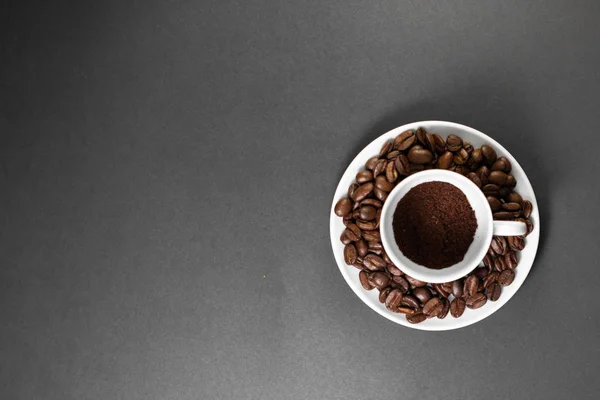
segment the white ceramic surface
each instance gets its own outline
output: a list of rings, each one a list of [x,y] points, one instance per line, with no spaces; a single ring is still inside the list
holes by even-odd
[[[517,236],[525,233],[527,227],[523,222],[505,221],[493,221],[492,213],[485,195],[472,181],[462,175],[446,170],[434,169],[420,172],[403,179],[390,193],[382,210],[380,228],[382,243],[390,259],[405,273],[419,280],[432,283],[439,283],[450,282],[463,277],[475,269],[484,257],[490,245],[494,233],[499,231],[493,227],[496,223],[506,222],[503,228],[507,231],[513,225],[512,235]],[[474,211],[477,222],[477,228],[473,241],[470,246],[462,261],[452,266],[437,270],[427,268],[416,263],[405,256],[399,248],[395,240],[392,224],[394,213],[400,200],[413,188],[423,183],[433,181],[439,181],[449,183],[456,187],[464,193]]]
[[[360,152],[347,168],[340,181],[336,190],[330,212],[330,235],[334,256],[344,279],[357,296],[372,309],[386,318],[396,323],[416,329],[437,331],[454,329],[470,325],[489,316],[502,307],[517,291],[525,280],[533,264],[538,247],[540,232],[540,224],[538,206],[533,189],[523,169],[504,147],[488,136],[477,130],[460,124],[442,121],[422,121],[404,125],[387,132],[372,142]],[[430,132],[439,134],[445,138],[448,134],[453,133],[470,142],[476,148],[487,143],[494,148],[499,156],[506,156],[512,164],[512,173],[517,181],[516,191],[520,193],[523,198],[531,201],[533,208],[530,218],[534,225],[534,230],[526,237],[526,246],[523,251],[519,253],[519,264],[516,270],[515,279],[511,285],[503,288],[501,298],[495,302],[488,302],[482,308],[475,310],[466,309],[464,315],[457,319],[449,315],[443,320],[435,318],[414,325],[407,322],[404,315],[390,312],[378,300],[378,290],[365,291],[360,284],[358,277],[358,269],[345,264],[343,256],[343,245],[339,239],[344,227],[341,218],[335,215],[334,207],[339,199],[346,196],[348,186],[354,181],[356,173],[363,169],[366,162],[370,157],[377,155],[382,145],[388,140],[392,140],[400,133],[408,129],[416,129],[421,126]]]

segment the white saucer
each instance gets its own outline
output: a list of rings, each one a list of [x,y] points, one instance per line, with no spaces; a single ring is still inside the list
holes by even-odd
[[[401,126],[390,131],[377,138],[362,150],[351,163],[341,178],[335,193],[330,213],[330,231],[333,253],[341,273],[350,287],[359,298],[373,310],[391,321],[411,328],[423,330],[438,331],[455,329],[473,324],[489,316],[499,309],[514,295],[524,282],[533,264],[538,247],[540,232],[540,222],[538,206],[533,189],[523,169],[507,150],[493,139],[479,131],[463,125],[444,121],[422,121]],[[519,254],[519,264],[515,271],[515,278],[511,286],[503,287],[502,294],[497,302],[488,302],[481,308],[473,310],[467,308],[461,318],[453,318],[449,313],[446,318],[441,320],[437,318],[429,319],[419,324],[409,324],[404,315],[393,313],[387,310],[385,306],[378,301],[379,290],[365,291],[360,284],[358,276],[359,271],[355,267],[347,265],[344,260],[343,253],[344,246],[340,241],[340,236],[345,228],[340,217],[334,214],[334,206],[340,198],[346,197],[349,185],[354,182],[357,172],[364,168],[366,161],[370,158],[378,154],[385,141],[392,140],[400,133],[409,129],[416,129],[423,126],[428,132],[440,134],[443,138],[452,133],[471,143],[475,149],[485,144],[493,147],[498,155],[508,158],[512,165],[512,174],[517,181],[516,191],[525,199],[531,201],[533,208],[530,218],[534,225],[534,230],[526,237],[526,246]]]

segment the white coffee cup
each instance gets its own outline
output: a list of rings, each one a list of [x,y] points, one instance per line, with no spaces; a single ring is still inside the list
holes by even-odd
[[[380,220],[380,232],[383,245],[388,256],[405,274],[422,281],[433,283],[439,283],[450,282],[465,276],[478,266],[483,259],[491,243],[493,236],[517,236],[524,235],[527,230],[526,223],[515,221],[494,221],[488,201],[482,191],[469,179],[455,172],[444,170],[434,169],[419,172],[404,179],[392,190],[384,204]],[[406,257],[399,248],[394,237],[392,225],[393,215],[400,200],[414,187],[424,182],[440,181],[452,184],[464,193],[475,213],[478,225],[473,241],[470,246],[462,261],[449,267],[441,269],[431,269],[416,263]]]

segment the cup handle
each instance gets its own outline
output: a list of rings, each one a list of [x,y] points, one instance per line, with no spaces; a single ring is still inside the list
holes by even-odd
[[[498,236],[521,236],[526,234],[527,230],[527,226],[525,223],[518,221],[506,221],[495,220],[493,223],[493,235]]]

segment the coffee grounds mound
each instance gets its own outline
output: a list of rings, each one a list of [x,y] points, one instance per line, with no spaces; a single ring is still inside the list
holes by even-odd
[[[401,199],[394,213],[392,225],[396,242],[404,255],[417,264],[433,269],[443,269],[462,261],[470,245],[473,241],[477,226],[475,214],[466,197],[462,191],[453,185],[445,182],[433,181],[415,186]]]

